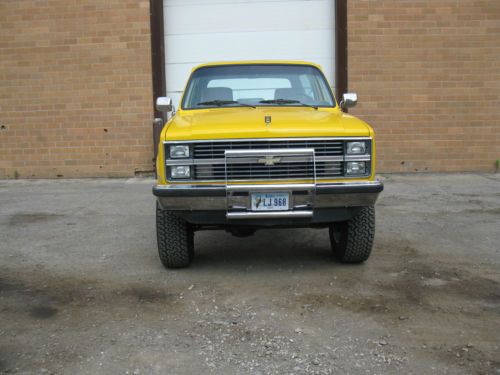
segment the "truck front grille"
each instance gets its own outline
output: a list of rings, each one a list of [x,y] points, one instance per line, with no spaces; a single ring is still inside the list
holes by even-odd
[[[306,138],[296,139],[282,139],[275,139],[200,141],[191,142],[191,158],[187,160],[179,159],[167,160],[166,177],[170,179],[169,166],[178,165],[191,165],[191,177],[180,181],[204,182],[271,181],[287,180],[306,181],[326,180],[345,177],[346,163],[353,160],[362,160],[366,162],[367,168],[364,178],[369,175],[371,168],[371,143],[369,138],[329,139]],[[346,143],[351,139],[361,139],[368,143],[366,155],[353,156],[345,154]],[[165,142],[165,155],[169,154],[169,142]]]
[[[224,158],[224,154],[226,150],[260,150],[279,149],[302,148],[314,148],[316,156],[328,156],[343,155],[344,151],[344,141],[340,140],[296,140],[290,139],[288,140],[263,140],[241,141],[200,142],[194,144],[193,149],[193,154],[195,159],[209,159]]]
[[[275,180],[282,179],[291,180],[289,179],[312,180],[314,177],[314,162],[292,162],[290,163],[282,163],[271,166],[256,163],[232,164],[227,164],[227,180]],[[195,165],[195,176],[197,180],[211,180],[222,181],[226,180],[226,164],[219,164],[215,165]],[[343,162],[316,162],[316,178],[323,178],[338,177],[343,175]]]

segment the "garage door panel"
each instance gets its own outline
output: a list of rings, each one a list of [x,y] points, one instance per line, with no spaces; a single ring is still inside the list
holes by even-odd
[[[332,0],[317,0],[315,1],[276,1],[232,3],[220,3],[209,1],[201,3],[197,2],[192,5],[172,6],[167,1],[165,8],[166,35],[212,33],[223,33],[261,31],[327,29],[331,28],[334,9]],[[286,17],[282,16],[286,9]],[[197,14],[205,15],[199,18]]]
[[[168,59],[168,63],[177,63],[207,61],[217,61],[224,57],[229,57],[233,60],[245,59],[249,60],[262,59],[303,59],[307,58],[312,59],[329,58],[329,49],[324,48],[326,43],[333,43],[333,37],[328,32],[314,31],[282,31],[273,33],[271,37],[265,33],[256,32],[252,33],[243,33],[208,35],[179,35],[169,36],[167,40],[169,48],[178,51]],[[195,44],[198,48],[184,48],[188,44]],[[272,39],[263,44],[263,38]]]
[[[259,60],[302,60],[315,62],[322,66],[330,83],[334,85],[334,53],[335,49],[334,16],[334,0],[164,0],[166,82],[167,92],[177,106],[179,96],[193,67],[201,63],[216,61]]]
[[[168,64],[166,67],[166,76],[170,77],[169,84],[167,89],[173,91],[178,91],[183,90],[187,80],[191,72],[193,65],[188,63],[183,63],[179,64]]]
[[[212,4],[234,4],[247,3],[258,4],[261,6],[268,3],[280,3],[287,2],[285,3],[302,2],[312,2],[318,0],[166,0],[169,6],[187,6],[200,5],[204,5],[208,2]]]

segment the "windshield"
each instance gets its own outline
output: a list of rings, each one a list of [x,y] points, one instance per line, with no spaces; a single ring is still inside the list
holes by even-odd
[[[191,75],[182,103],[182,109],[195,109],[220,107],[259,106],[304,106],[316,108],[321,107],[335,107],[335,103],[325,78],[319,69],[308,65],[252,65],[235,65],[204,67],[197,70]]]

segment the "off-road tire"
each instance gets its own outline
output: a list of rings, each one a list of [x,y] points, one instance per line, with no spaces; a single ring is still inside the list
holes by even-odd
[[[329,228],[330,240],[333,253],[336,259],[343,263],[360,263],[366,261],[370,256],[372,249],[375,231],[375,211],[373,206],[368,206],[362,208],[358,214],[351,219],[347,221],[336,223],[332,223]]]
[[[193,260],[194,252],[194,233],[190,224],[171,211],[161,209],[158,203],[156,205],[156,217],[157,239],[159,256],[162,263],[166,268],[181,268],[188,267]]]

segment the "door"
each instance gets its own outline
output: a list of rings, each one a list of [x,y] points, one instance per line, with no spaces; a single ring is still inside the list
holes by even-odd
[[[172,97],[176,108],[191,69],[200,63],[216,61],[257,60],[297,60],[314,62],[321,65],[331,85],[335,85],[334,61],[335,57],[335,27],[334,0],[164,0],[165,75],[167,95]]]

